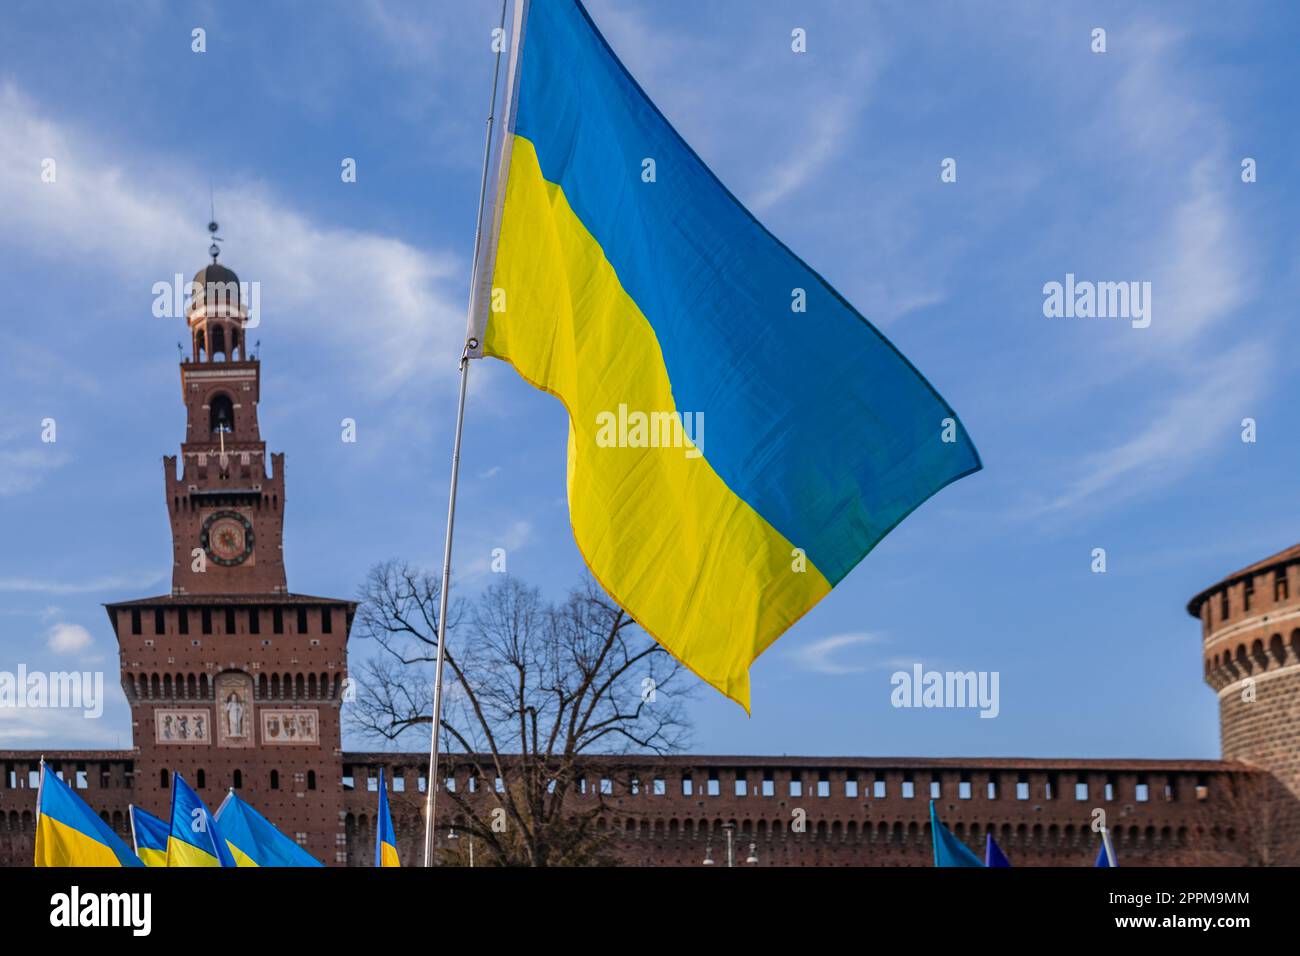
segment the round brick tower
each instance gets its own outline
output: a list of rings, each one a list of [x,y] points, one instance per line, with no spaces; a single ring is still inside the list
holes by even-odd
[[[1300,797],[1300,544],[1232,574],[1196,595],[1188,604],[1188,612],[1202,622],[1205,680],[1219,696],[1222,751],[1224,759],[1238,760],[1267,770],[1296,796]]]

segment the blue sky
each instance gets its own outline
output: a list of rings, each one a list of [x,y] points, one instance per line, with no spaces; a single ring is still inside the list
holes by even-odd
[[[753,718],[705,687],[693,700],[694,750],[716,753],[1216,757],[1216,700],[1201,680],[1198,625],[1183,610],[1188,597],[1227,572],[1296,542],[1297,428],[1291,313],[1299,291],[1292,5],[1260,2],[1230,13],[1210,4],[995,4],[590,0],[592,16],[646,91],[734,193],[892,339],[958,410],[981,452],[986,470],[941,492],[902,525],[753,668]],[[51,712],[0,714],[0,747],[129,746],[129,714],[116,683],[116,646],[100,603],[167,591],[170,555],[160,456],[176,453],[184,425],[175,361],[184,323],[151,316],[152,285],[203,265],[211,182],[229,266],[262,285],[263,437],[287,458],[286,564],[293,591],[351,597],[370,563],[393,556],[434,567],[440,561],[452,419],[497,2],[289,5],[193,3],[10,5],[0,43],[0,274],[6,316],[0,362],[0,506],[9,545],[0,552],[0,670],[105,668],[111,695],[103,720]],[[564,501],[565,411],[498,363],[475,364],[467,419],[456,568],[462,594],[485,585],[492,548],[507,548],[510,572],[560,597],[581,572]],[[891,708],[890,673],[912,666],[1000,673],[1000,716]],[[1042,285],[1070,274],[1095,281],[1151,281],[1153,323],[1044,317]],[[342,418],[357,420],[358,443],[340,442]],[[357,183],[340,182],[342,158],[357,160]],[[207,53],[190,51],[192,28],[207,30]],[[790,52],[793,28],[807,30],[807,53]],[[56,419],[58,442],[41,443],[42,419]],[[1257,160],[1258,182],[1241,182],[1244,157]],[[1091,573],[1091,552],[1107,550],[1107,573]],[[1105,54],[1090,51],[1093,28],[1107,30]],[[41,183],[42,159],[56,159],[57,181]],[[1244,417],[1257,420],[1258,441],[1240,440]],[[939,181],[946,157],[957,160],[957,182]]]

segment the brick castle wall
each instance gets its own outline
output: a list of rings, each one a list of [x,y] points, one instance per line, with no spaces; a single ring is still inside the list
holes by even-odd
[[[1123,865],[1174,865],[1197,862],[1238,863],[1247,860],[1246,836],[1238,832],[1231,792],[1234,781],[1251,774],[1244,768],[1213,761],[1068,761],[679,757],[620,760],[618,778],[595,759],[583,792],[574,797],[575,809],[603,807],[598,828],[610,834],[617,856],[630,865],[695,866],[710,856],[716,865],[726,864],[726,823],[733,823],[733,858],[742,866],[752,850],[762,866],[927,866],[932,861],[927,807],[934,786],[943,822],[978,853],[989,831],[1017,865],[1089,865],[1099,845],[1091,826],[1093,808],[1104,808]],[[243,794],[292,836],[298,826],[338,841],[324,848],[311,838],[307,848],[326,863],[369,866],[373,859],[377,775],[382,766],[391,781],[390,801],[403,865],[418,865],[422,859],[425,755],[343,753],[330,775],[317,777],[318,799],[288,787],[279,801],[263,787]],[[107,760],[94,751],[47,755],[47,759],[129,841],[128,803],[135,801],[163,812],[169,797],[151,773],[136,773],[136,760],[120,751]],[[33,847],[36,757],[18,752],[0,753],[0,865],[30,865]],[[232,781],[213,769],[199,794],[214,807]],[[468,765],[448,765],[460,791],[471,786]],[[456,826],[455,810],[444,797],[439,807],[446,826]],[[447,845],[447,830],[440,828],[439,845]]]

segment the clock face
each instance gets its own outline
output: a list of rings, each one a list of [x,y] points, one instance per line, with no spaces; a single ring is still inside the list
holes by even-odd
[[[232,511],[218,511],[208,516],[204,521],[200,536],[200,544],[214,563],[223,566],[233,566],[241,564],[252,555],[254,544],[254,535],[251,522],[242,514]]]

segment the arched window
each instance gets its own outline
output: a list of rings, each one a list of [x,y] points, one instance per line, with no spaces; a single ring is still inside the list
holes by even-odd
[[[232,401],[228,395],[218,394],[210,400],[210,431],[214,434],[220,432],[233,433],[235,420]]]
[[[308,790],[316,790],[316,774],[314,770],[309,770],[307,774],[307,786]]]
[[[211,351],[212,358],[215,359],[218,354],[222,355],[223,359],[227,358],[225,342],[224,328],[218,325],[213,328]]]
[[[170,779],[168,770],[164,769],[160,771],[160,784],[159,782],[160,789],[167,790],[170,786]]]
[[[236,790],[242,788],[242,771],[236,768],[233,772],[233,785]]]
[[[270,774],[270,789],[275,790],[279,790],[279,775],[278,770],[273,769]]]
[[[205,771],[199,768],[196,772],[196,785],[198,789],[204,789],[206,786],[206,780]]]

